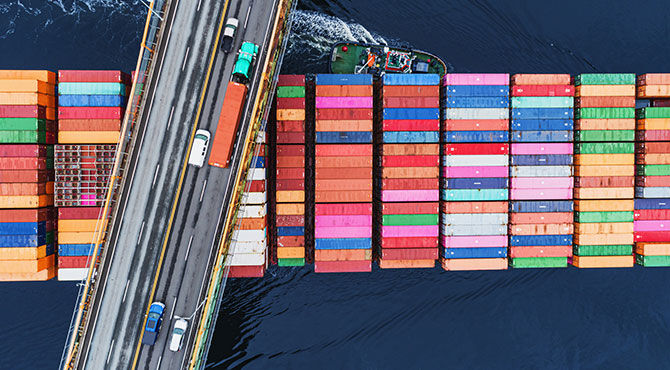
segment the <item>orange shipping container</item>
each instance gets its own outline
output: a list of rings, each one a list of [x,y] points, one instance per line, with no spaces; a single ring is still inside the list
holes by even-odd
[[[581,85],[576,87],[575,96],[579,97],[588,96],[636,96],[636,89],[635,85]]]
[[[0,222],[35,222],[46,221],[51,211],[45,208],[40,209],[12,209],[0,210]]]
[[[580,199],[630,199],[634,198],[634,187],[628,188],[574,188],[574,197]]]
[[[58,232],[83,232],[88,231],[92,232],[96,230],[96,225],[98,224],[98,220],[94,219],[58,219]],[[100,226],[104,226],[102,223]]]
[[[56,120],[56,108],[47,107],[46,110],[46,119],[49,120]]]
[[[63,232],[59,231],[58,236],[58,242],[61,244],[87,244],[94,243],[95,232]]]
[[[58,131],[58,143],[63,144],[114,144],[118,143],[120,135],[120,131]]]
[[[303,247],[303,249],[305,244],[304,240],[304,236],[278,236],[277,239],[277,246],[280,247]]]
[[[635,159],[635,155],[631,153],[632,154],[576,154],[574,157],[574,163],[578,165],[630,165],[634,163]]]
[[[9,92],[40,93],[50,95],[54,95],[55,91],[55,86],[42,81],[34,80],[26,80],[15,79],[11,80],[0,80],[0,92]]]
[[[620,268],[633,267],[634,263],[634,256],[573,256],[573,260],[572,264],[579,268],[606,268],[610,267],[615,268]]]
[[[315,202],[320,203],[336,203],[359,202],[372,202],[372,189],[369,190],[359,190],[337,191],[315,191]]]
[[[315,250],[315,255],[314,257],[316,261],[352,261],[367,260],[371,260],[372,255],[372,251],[368,249],[343,249],[341,250]]]
[[[0,248],[0,260],[35,260],[46,256],[46,245],[38,247],[6,247]]]
[[[0,183],[0,195],[38,195],[47,194],[47,183]],[[51,182],[51,189],[53,190],[53,182]],[[53,191],[50,193],[53,194]]]
[[[635,167],[632,163],[631,165],[583,165],[575,166],[574,170],[575,172],[575,176],[591,177],[612,176],[635,176]]]
[[[0,273],[0,281],[46,281],[51,279],[55,277],[56,273],[56,267],[52,266],[44,270],[33,273]]]
[[[316,85],[316,96],[320,96],[324,97],[328,96],[337,97],[373,96],[372,85]]]
[[[475,259],[442,259],[442,266],[445,270],[452,271],[483,270],[506,270],[508,267],[508,262],[506,258],[479,258]]]
[[[439,144],[411,144],[384,144],[382,147],[382,151],[383,155],[387,156],[394,155],[439,155]]]
[[[372,156],[361,156],[355,157],[315,157],[315,166],[318,168],[357,168],[372,167]]]
[[[663,85],[670,84],[670,73],[646,73],[637,77],[637,81],[638,85]]]
[[[636,122],[635,119],[579,119],[575,121],[575,130],[631,130],[635,129]]]
[[[634,211],[634,199],[624,199],[622,200],[575,200],[575,211],[583,212],[616,211]]]
[[[0,80],[35,80],[42,81],[54,85],[56,82],[56,75],[54,72],[43,70],[0,70]]]
[[[584,96],[577,100],[576,101],[576,106],[581,108],[600,107],[634,107],[636,103],[635,100],[635,96]]]
[[[670,255],[670,243],[636,243],[636,253],[642,255],[648,256],[663,255]]]
[[[59,131],[120,131],[122,121],[118,119],[60,119],[58,122],[58,127]]]
[[[644,155],[644,156],[640,162],[639,164],[656,165],[663,165],[670,164],[670,154],[657,154],[651,153]]]
[[[55,97],[53,95],[49,95],[38,93],[28,93],[16,92],[4,93],[0,92],[0,105],[39,105],[47,107],[56,107]]]
[[[277,156],[277,167],[296,168],[305,168],[305,156]]]
[[[316,189],[321,191],[328,190],[332,190],[334,191],[346,189],[354,189],[359,190],[368,189],[372,189],[372,181],[371,177],[366,179],[317,179],[315,183],[316,183]]]
[[[281,203],[296,202],[305,202],[305,192],[301,190],[300,191],[296,190],[297,191],[276,191],[276,201]]]
[[[305,249],[302,247],[278,247],[277,250],[277,258],[283,259],[290,258],[305,258]]]
[[[508,213],[508,203],[500,201],[494,202],[486,201],[480,202],[474,201],[476,202],[441,202],[441,211],[444,213],[456,214],[461,213]]]
[[[385,260],[381,259],[383,260],[379,260],[379,267],[383,269],[404,268],[435,268],[435,260]]]
[[[277,115],[276,119],[279,121],[301,121],[305,120],[305,109],[277,109]]]
[[[238,218],[236,224],[236,228],[240,230],[261,230],[267,227],[266,217],[261,218]]]
[[[509,214],[510,220],[510,224],[518,225],[527,224],[564,224],[573,222],[574,214],[571,212],[556,212],[534,213],[519,213],[513,212]]]
[[[645,86],[639,86],[637,89],[637,93],[638,97],[643,98],[666,97],[670,97],[670,85],[647,85]]]
[[[284,203],[276,205],[276,215],[304,215],[305,211],[304,204],[298,203]]]
[[[670,130],[670,118],[654,118],[652,119],[643,119],[637,121],[637,130]]]
[[[575,232],[582,235],[591,234],[625,234],[627,233],[632,234],[634,230],[634,222],[612,222],[610,223],[575,223]]]
[[[33,195],[29,196],[23,195],[25,196],[0,196],[0,208],[39,208],[53,205],[53,195]]]
[[[394,96],[397,97],[434,97],[440,95],[440,86],[383,86],[383,96],[386,97]]]
[[[364,179],[372,177],[372,170],[371,166],[366,168],[315,168],[315,179]]]
[[[571,76],[568,74],[516,74],[511,77],[512,84],[517,85],[571,85]]]
[[[439,178],[439,167],[387,167],[382,169],[382,178]]]
[[[573,223],[567,223],[565,224],[534,224],[510,225],[509,229],[511,235],[565,235],[573,233]]]
[[[0,261],[0,273],[34,273],[39,271],[44,270],[55,265],[55,255],[51,254],[51,255],[38,259],[34,260],[20,260],[4,261]]]
[[[634,245],[634,235],[631,233],[626,233],[624,234],[575,234],[574,237],[575,244],[582,245]]]
[[[316,120],[316,131],[373,131],[373,120]]]

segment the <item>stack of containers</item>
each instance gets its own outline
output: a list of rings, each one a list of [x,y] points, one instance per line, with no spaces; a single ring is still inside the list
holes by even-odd
[[[670,108],[664,107],[648,107],[638,109],[637,116],[638,140],[636,146],[636,161],[637,167],[635,211],[634,218],[634,232],[636,247],[636,263],[645,266],[670,266]],[[646,85],[646,87],[657,86],[653,95],[648,88],[644,97],[656,98],[667,95],[667,90],[659,88],[666,85]],[[658,75],[654,76],[658,80],[670,80],[670,75]]]
[[[279,266],[303,266],[305,262],[305,75],[280,75],[278,81],[276,105],[277,109],[276,125],[277,129],[277,138],[276,155],[276,205],[277,262]]]
[[[266,153],[265,132],[260,130],[256,139],[256,151],[247,174],[246,188],[242,196],[231,243],[229,247],[230,267],[228,277],[234,278],[253,277],[263,277],[267,264],[267,191],[265,157]]]
[[[376,253],[380,268],[433,268],[438,257],[439,217],[439,158],[440,102],[439,92],[440,76],[435,74],[386,74],[383,78],[383,116],[379,150],[381,162],[381,192],[375,192],[380,198],[375,201],[382,205],[378,209],[382,217],[376,217],[376,237],[379,249]]]
[[[656,100],[659,99],[664,100],[670,98],[670,74],[666,73],[647,73],[649,74],[644,74],[637,77],[637,98],[652,99]],[[648,128],[651,130],[656,130],[653,128]]]
[[[508,224],[509,128],[509,74],[447,74],[444,78],[445,93],[443,139],[443,183],[441,187],[442,211],[441,242],[444,249],[442,265],[445,270],[507,269]]]
[[[318,74],[316,78],[315,116],[316,120],[315,155],[315,272],[360,272],[371,271],[372,247],[372,171],[373,88],[371,75],[330,75]]]
[[[517,74],[512,77],[511,96],[512,117],[511,126],[511,161],[510,174],[511,180],[510,201],[510,246],[509,250],[510,266],[518,268],[568,267],[568,257],[572,257],[573,209],[573,179],[572,175],[573,153],[573,104],[574,88],[571,82],[571,76],[566,74]]]
[[[58,280],[63,281],[73,281],[82,280],[86,278],[90,264],[90,257],[93,252],[95,233],[99,215],[101,211],[101,207],[58,207]]]
[[[53,278],[56,273],[54,243],[55,218],[53,212],[53,146],[44,144],[53,144],[55,139],[55,73],[47,71],[0,71],[0,281],[33,280],[47,280]]]
[[[633,251],[633,227],[635,158],[634,153],[635,123],[635,74],[582,74],[575,78],[576,91],[575,130],[575,232],[573,265],[580,268],[599,267],[632,267],[634,262]]]

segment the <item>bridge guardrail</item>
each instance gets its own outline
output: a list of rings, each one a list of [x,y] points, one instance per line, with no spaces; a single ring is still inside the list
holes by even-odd
[[[145,97],[145,88],[153,70],[153,64],[161,35],[163,21],[159,14],[165,14],[171,0],[152,0],[148,7],[148,11],[141,43],[141,47],[133,78],[133,82],[121,129],[120,136],[116,151],[114,164],[111,172],[104,204],[98,216],[96,227],[92,241],[93,247],[91,255],[88,262],[90,266],[87,277],[80,284],[76,305],[71,320],[67,338],[61,358],[60,369],[72,369],[76,365],[80,355],[81,342],[89,317],[89,311],[97,286],[97,275],[99,267],[103,265],[106,257],[105,248],[108,230],[115,225],[107,221],[117,212],[117,202],[123,183],[125,167],[134,147],[136,124],[141,116],[141,110]]]
[[[199,325],[189,363],[188,369],[199,369],[205,366],[206,357],[211,343],[211,332],[214,328],[229,270],[228,260],[229,250],[234,228],[237,220],[237,215],[243,193],[248,186],[246,181],[251,162],[259,153],[261,147],[256,142],[256,138],[260,130],[266,126],[270,109],[268,109],[276,87],[278,74],[290,32],[291,22],[291,15],[297,6],[298,0],[280,0],[275,18],[273,31],[270,41],[270,46],[267,57],[264,63],[264,69],[256,97],[250,129],[245,140],[242,159],[235,180],[236,185],[227,211],[226,218],[216,259],[212,272]]]

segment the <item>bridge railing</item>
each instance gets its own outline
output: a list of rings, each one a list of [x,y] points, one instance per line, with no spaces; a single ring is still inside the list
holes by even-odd
[[[60,365],[60,369],[71,369],[76,366],[80,355],[81,344],[88,323],[91,305],[97,288],[97,274],[107,256],[105,247],[109,230],[113,228],[121,189],[124,184],[125,167],[134,147],[136,137],[134,133],[142,113],[142,108],[145,97],[144,93],[152,71],[163,24],[162,16],[167,13],[166,9],[170,0],[152,0],[148,6],[148,11],[141,43],[141,47],[133,78],[133,82],[121,129],[118,143],[103,206],[100,211],[91,243],[93,246],[88,260],[89,268],[87,276],[79,285],[77,301],[71,320],[67,338],[62,355]]]
[[[237,217],[241,199],[245,190],[248,190],[250,184],[247,184],[247,174],[252,161],[260,153],[260,146],[256,141],[259,131],[265,128],[277,82],[277,78],[290,32],[291,22],[291,16],[297,5],[298,0],[280,0],[274,22],[273,32],[269,41],[269,47],[252,113],[251,126],[247,133],[244,144],[243,153],[235,180],[235,186],[227,211],[226,218],[216,259],[212,272],[194,344],[189,363],[189,369],[197,369],[204,368],[212,336],[224,291],[229,269],[228,261],[231,254],[229,250]]]

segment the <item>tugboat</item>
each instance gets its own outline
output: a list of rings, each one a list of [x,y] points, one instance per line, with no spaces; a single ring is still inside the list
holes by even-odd
[[[386,73],[432,73],[444,76],[447,70],[445,63],[439,58],[432,54],[423,51],[391,47],[384,45],[377,45],[349,42],[339,42],[333,46],[329,63],[330,72],[337,74],[372,74],[376,76],[380,76]]]

